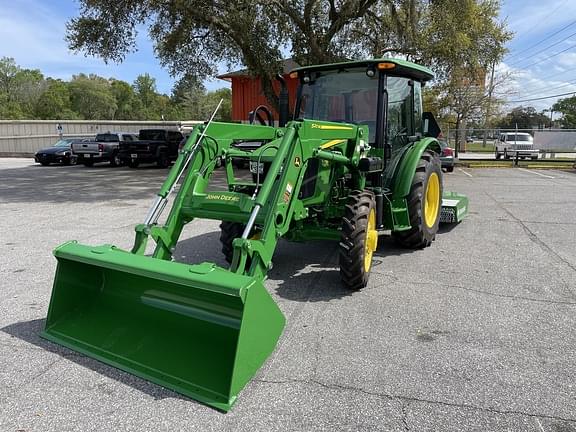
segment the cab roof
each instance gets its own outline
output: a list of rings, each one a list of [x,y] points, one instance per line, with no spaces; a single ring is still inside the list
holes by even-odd
[[[306,72],[332,70],[336,70],[346,68],[364,67],[367,68],[370,66],[377,68],[378,63],[392,63],[396,65],[394,68],[385,70],[392,75],[405,76],[420,81],[425,82],[434,78],[432,71],[428,68],[406,60],[390,58],[383,57],[385,58],[379,58],[344,62],[309,66],[293,69],[292,72]]]

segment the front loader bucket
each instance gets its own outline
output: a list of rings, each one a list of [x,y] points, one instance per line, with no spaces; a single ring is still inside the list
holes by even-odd
[[[55,249],[58,265],[46,325],[42,336],[50,340],[224,411],[228,411],[236,400],[237,395],[274,349],[285,322],[283,315],[262,284],[250,277],[236,274],[212,264],[186,265],[133,254],[110,246],[91,247],[69,242]]]

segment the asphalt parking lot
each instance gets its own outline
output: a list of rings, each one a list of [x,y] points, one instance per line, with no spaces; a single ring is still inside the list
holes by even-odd
[[[289,322],[274,354],[242,393],[233,410],[226,415],[165,389],[38,338],[44,324],[56,263],[50,251],[58,244],[71,239],[90,244],[112,243],[123,248],[131,247],[134,225],[142,221],[167,171],[154,168],[40,167],[28,159],[0,159],[0,279],[0,431],[341,431],[576,431],[576,171],[509,169],[466,169],[445,175],[445,188],[470,195],[470,215],[462,224],[442,229],[432,247],[412,252],[396,248],[389,239],[382,238],[368,288],[351,293],[339,286],[336,243],[295,244],[280,242],[266,286]],[[175,255],[182,262],[212,261],[225,266],[220,250],[218,222],[200,221],[187,225]]]

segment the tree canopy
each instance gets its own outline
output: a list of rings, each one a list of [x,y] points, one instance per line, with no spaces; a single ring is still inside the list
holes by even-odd
[[[301,65],[315,64],[362,57],[377,57],[389,54],[403,56],[434,68],[442,81],[449,78],[453,71],[486,69],[504,55],[504,44],[511,36],[497,19],[499,0],[317,0],[188,0],[184,1],[162,0],[149,1],[131,0],[80,0],[80,15],[68,23],[68,42],[72,49],[114,61],[122,61],[128,53],[136,49],[136,37],[139,29],[146,25],[161,63],[175,75],[190,75],[200,81],[216,74],[219,65],[225,64],[229,67],[242,65],[261,78],[264,93],[272,104],[278,102],[272,88],[272,79],[280,68],[280,59],[290,56]]]
[[[545,113],[541,112],[539,113],[534,107],[525,107],[521,106],[513,109],[507,114],[497,123],[496,127],[507,129],[526,129],[550,127],[550,118]]]
[[[572,97],[561,99],[556,103],[552,107],[553,110],[562,114],[562,117],[560,121],[563,128],[576,129],[576,96],[572,96]]]
[[[102,119],[125,120],[199,120],[206,119],[222,97],[225,101],[218,114],[220,120],[230,120],[231,112],[230,106],[231,94],[229,89],[221,89],[209,93],[199,81],[182,79],[175,84],[172,96],[161,94],[157,91],[155,78],[145,73],[138,76],[132,84],[117,79],[83,74],[74,75],[69,82],[44,76],[39,70],[22,69],[12,58],[1,58],[0,63],[0,119]]]

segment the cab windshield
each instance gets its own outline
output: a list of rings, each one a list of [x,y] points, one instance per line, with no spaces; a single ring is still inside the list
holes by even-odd
[[[296,118],[326,121],[350,123],[369,126],[369,142],[374,143],[375,139],[377,112],[378,88],[378,77],[367,77],[365,68],[356,69],[343,69],[336,71],[320,71],[311,73],[310,82],[302,86],[302,90],[299,111]]]

